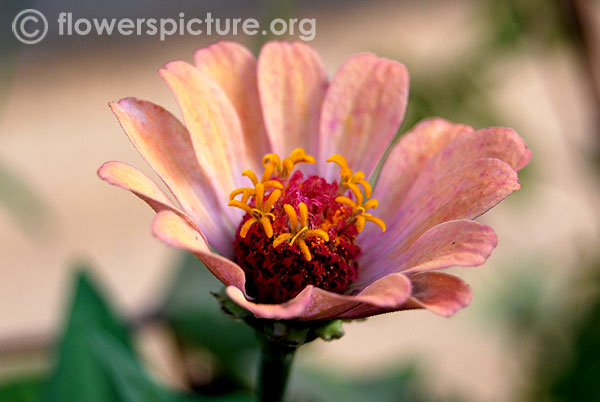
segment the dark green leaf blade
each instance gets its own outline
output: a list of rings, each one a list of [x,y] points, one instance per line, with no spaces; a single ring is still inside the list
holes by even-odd
[[[112,335],[118,343],[131,352],[133,351],[132,344],[125,327],[117,318],[104,301],[99,291],[86,273],[81,268],[75,279],[75,289],[71,305],[71,310],[59,341],[56,359],[57,365],[45,390],[42,400],[50,402],[59,401],[79,401],[94,402],[119,401],[116,391],[109,377],[98,364],[88,340],[90,332],[100,329]]]
[[[35,376],[28,376],[26,377],[18,378],[3,382],[0,386],[0,402],[35,402],[39,401],[44,383],[42,378]]]
[[[243,402],[252,400],[251,395],[241,395],[210,397],[180,393],[165,389],[153,382],[144,372],[137,362],[125,347],[109,334],[101,330],[97,330],[89,337],[94,346],[94,350],[100,363],[113,380],[121,400],[132,402],[197,402],[208,401]]]

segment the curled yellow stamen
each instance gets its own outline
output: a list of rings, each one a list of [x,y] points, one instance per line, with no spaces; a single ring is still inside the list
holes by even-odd
[[[291,238],[290,243],[289,241],[290,246],[294,244],[294,243],[304,232],[308,230],[308,228],[307,227],[303,227],[303,228]]]
[[[263,157],[262,163],[265,170],[262,177],[262,181],[267,181],[274,173],[278,174],[281,179],[286,179],[290,176],[293,169],[298,163],[309,163],[313,164],[316,163],[315,158],[310,155],[306,154],[305,150],[301,148],[297,148],[291,152],[290,156],[286,157],[282,162],[278,155],[274,154],[268,154]]]
[[[360,171],[354,173],[348,166],[346,159],[342,155],[335,154],[326,161],[335,163],[340,167],[341,185],[339,194],[343,194],[349,189],[355,197],[355,201],[343,195],[336,197],[336,202],[351,208],[358,232],[362,232],[367,221],[372,222],[379,226],[384,233],[386,229],[386,225],[382,220],[366,212],[370,209],[376,209],[379,202],[375,199],[369,199],[372,194],[372,188],[369,182],[365,180],[364,172]],[[359,185],[363,187],[364,192],[360,189]]]
[[[242,194],[242,197],[241,202],[245,204],[246,204],[249,198],[249,197],[253,195],[255,190],[252,188],[247,187],[245,188],[239,188],[233,191],[230,195],[230,201],[236,199],[234,198],[238,196],[236,195]]]
[[[289,233],[282,233],[273,241],[273,246],[276,247],[285,242],[292,246],[297,243],[300,250],[306,260],[311,262],[312,256],[305,239],[312,237],[317,237],[328,243],[329,239],[329,235],[323,229],[318,229],[308,230],[308,210],[307,205],[301,202],[298,206],[298,215],[295,209],[289,204],[284,204],[284,209],[287,215],[291,232]]]
[[[245,169],[242,173],[242,176],[245,176],[249,178],[253,184],[254,185],[256,185],[258,183],[258,179],[256,175],[253,171],[249,169]]]
[[[268,181],[273,174],[279,168],[277,167],[281,165],[281,161],[278,155],[274,154],[268,154],[263,157],[262,163],[265,170],[261,178],[262,181]]]
[[[292,205],[288,204],[284,204],[284,211],[285,211],[288,218],[290,227],[293,229],[298,228],[299,224],[298,218],[296,212],[292,206]]]
[[[360,171],[357,171],[352,177],[351,181],[354,183],[359,184],[364,188],[365,196],[369,199],[372,195],[372,188],[370,184],[364,177],[364,172]]]
[[[326,161],[336,163],[340,168],[340,174],[341,180],[340,194],[343,194],[348,188],[355,194],[360,191],[357,185],[361,185],[363,187],[366,198],[370,198],[372,194],[372,188],[369,182],[365,178],[364,172],[358,171],[355,173],[349,168],[346,159],[342,156],[338,154],[334,154]]]
[[[266,235],[270,238],[273,236],[273,228],[271,222],[275,220],[274,214],[270,212],[276,203],[282,195],[283,185],[277,181],[273,180],[269,180],[264,182],[259,182],[255,173],[248,169],[242,172],[242,175],[248,177],[254,185],[254,188],[248,187],[236,189],[230,195],[230,201],[227,205],[238,208],[249,214],[250,218],[246,221],[240,230],[240,237],[245,238],[248,232],[255,222],[262,225]],[[251,196],[254,197],[254,208],[247,204]],[[234,199],[241,194],[242,196],[241,200]],[[267,197],[266,190],[272,190]]]
[[[338,154],[333,154],[326,162],[332,162],[337,164],[340,168],[341,183],[343,187],[347,187],[345,186],[351,181],[353,174],[352,170],[348,166],[346,159],[342,156]],[[345,193],[345,188],[341,191]]]
[[[378,204],[377,199],[370,199],[365,203],[361,205],[356,202],[345,196],[339,196],[335,198],[335,201],[343,205],[350,207],[352,210],[358,232],[362,232],[367,221],[372,222],[379,226],[383,232],[387,231],[386,230],[386,226],[383,220],[370,214],[365,211],[377,208]]]

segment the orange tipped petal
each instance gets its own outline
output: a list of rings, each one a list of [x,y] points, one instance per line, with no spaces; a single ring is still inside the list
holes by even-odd
[[[243,270],[236,264],[228,259],[221,256],[210,251],[208,245],[203,239],[201,234],[193,228],[183,219],[174,213],[169,211],[162,211],[155,217],[152,228],[154,235],[169,246],[189,251],[196,255],[215,276],[227,286],[235,286],[241,289],[245,288],[245,278]]]
[[[240,174],[249,164],[240,123],[234,108],[222,89],[204,74],[193,66],[181,61],[169,63],[159,71],[172,90],[181,109],[184,120],[189,131],[197,159],[217,192],[217,202],[226,202],[230,192],[244,184]],[[232,227],[238,223],[240,215],[235,210],[231,208],[225,212],[231,215]]]
[[[143,200],[156,212],[159,212],[166,209],[176,209],[174,204],[154,182],[138,169],[125,163],[116,161],[111,161],[103,164],[97,172],[99,177],[109,183],[130,191]]]
[[[221,217],[224,209],[217,201],[206,176],[206,172],[199,166],[188,131],[174,116],[161,107],[149,102],[131,98],[125,98],[116,103],[111,103],[110,106],[129,138],[137,149],[170,189],[186,212],[207,234],[212,244],[218,238],[228,237],[232,239],[232,234],[228,232],[226,224]]]
[[[200,230],[195,222],[184,212],[179,210],[168,198],[156,184],[143,173],[137,169],[125,163],[113,161],[104,163],[98,171],[99,177],[111,184],[115,185],[130,191],[148,204],[155,212],[168,211],[172,211],[184,219],[190,225],[198,230]],[[217,240],[222,238],[215,238],[213,246],[225,255],[231,253],[231,245]]]
[[[408,74],[405,67],[400,63],[375,56],[369,53],[363,53],[351,57],[337,72],[324,98],[320,126],[319,162],[321,160],[321,172],[326,172],[325,177],[329,179],[336,177],[337,171],[333,166],[323,163],[331,154],[338,153],[345,157],[349,167],[355,171],[363,171],[369,177],[394,137],[404,117],[408,96]]]
[[[270,151],[270,146],[264,125],[257,85],[257,63],[253,54],[243,46],[234,42],[222,41],[196,51],[194,58],[196,67],[216,82],[225,93],[235,109],[240,121],[246,144],[248,148],[250,167],[258,169],[258,163],[264,155]]]
[[[274,153],[281,155],[288,155],[295,149],[300,147],[305,148],[308,154],[316,154],[318,142],[319,117],[322,103],[327,84],[326,73],[319,55],[308,45],[298,42],[268,42],[261,50],[258,61],[258,85],[265,124],[272,148]]]

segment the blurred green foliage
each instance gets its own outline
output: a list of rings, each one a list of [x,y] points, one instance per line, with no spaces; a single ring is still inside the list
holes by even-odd
[[[216,299],[211,293],[219,290],[223,286],[204,266],[196,257],[189,253],[182,253],[177,267],[173,282],[168,291],[159,313],[172,329],[182,349],[191,351],[198,347],[212,356],[214,375],[213,384],[205,384],[205,392],[216,384],[236,384],[242,387],[250,387],[253,382],[253,374],[257,359],[257,342],[252,329],[246,325],[228,318],[221,312]]]
[[[600,401],[600,262],[596,262],[585,270],[575,287],[583,292],[585,296],[568,300],[562,299],[562,308],[557,310],[554,319],[539,325],[528,334],[535,337],[535,357],[529,369],[530,379],[525,401],[565,402],[578,401]]]
[[[490,51],[496,53],[503,51],[514,52],[516,47],[520,46],[524,40],[529,41],[535,40],[535,46],[552,46],[569,38],[573,31],[571,9],[568,1],[564,0],[507,0],[503,1],[487,1],[482,13],[485,20],[490,22],[488,25],[490,32],[488,43]]]
[[[19,225],[20,227],[33,236],[37,236],[43,233],[47,227],[50,215],[50,211],[46,203],[39,197],[31,186],[24,180],[0,162],[0,205],[4,207]]]
[[[206,396],[185,394],[169,390],[153,382],[144,371],[133,347],[131,337],[127,328],[109,307],[83,267],[78,268],[75,283],[75,287],[70,311],[56,350],[56,365],[44,389],[41,401],[56,402],[82,401],[91,402],[182,402],[205,401],[246,401],[251,400],[250,396],[241,394],[214,398]]]
[[[6,381],[0,384],[0,401],[11,402],[30,402],[39,401],[41,397],[44,384],[43,378],[29,375],[24,377]]]
[[[22,229],[31,235],[36,236],[43,232],[46,226],[50,213],[48,206],[32,187],[27,183],[25,178],[6,165],[0,159],[0,205],[6,210]],[[20,2],[12,1],[1,1],[0,24],[3,31],[0,35],[0,48],[2,52],[0,59],[0,119],[2,118],[3,106],[10,93],[10,87],[18,54],[23,44],[16,40],[10,32],[11,21],[17,13],[30,5],[31,0],[25,0]]]

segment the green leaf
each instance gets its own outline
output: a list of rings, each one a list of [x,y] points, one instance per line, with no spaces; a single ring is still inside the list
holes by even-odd
[[[183,346],[200,347],[205,349],[213,355],[224,374],[231,376],[237,381],[247,383],[253,381],[253,371],[257,357],[257,341],[251,328],[244,324],[234,320],[227,316],[221,311],[218,303],[211,293],[220,289],[223,285],[216,279],[210,273],[198,259],[191,254],[185,253],[182,257],[176,276],[163,304],[162,313],[166,318],[179,340]]]
[[[92,402],[119,401],[117,391],[110,378],[102,367],[98,365],[97,359],[90,341],[90,335],[101,330],[112,335],[116,341],[132,354],[133,349],[131,341],[123,324],[119,322],[114,314],[107,305],[87,274],[83,271],[77,274],[74,294],[72,300],[72,307],[58,346],[57,366],[47,387],[43,400],[48,402],[61,401],[81,401]]]
[[[100,363],[109,374],[115,384],[120,400],[132,402],[182,402],[219,401],[252,401],[251,395],[241,395],[210,397],[179,393],[164,389],[153,382],[143,371],[139,365],[132,357],[127,349],[107,332],[97,331],[92,338],[96,346],[94,350]]]
[[[173,402],[230,401],[249,401],[251,396],[246,395],[220,396],[216,398],[185,394],[169,390],[153,382],[144,371],[133,349],[131,339],[126,327],[112,311],[103,299],[100,293],[87,274],[82,272],[77,275],[71,310],[58,346],[58,364],[45,390],[42,400],[50,402],[70,402]]]
[[[13,379],[0,384],[0,401],[5,402],[35,402],[39,401],[44,383],[44,380],[35,376],[22,377],[24,378]]]

